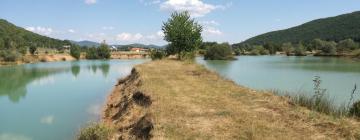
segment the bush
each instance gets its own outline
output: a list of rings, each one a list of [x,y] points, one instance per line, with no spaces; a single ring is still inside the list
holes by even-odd
[[[357,49],[358,45],[358,44],[351,39],[348,39],[340,41],[337,45],[337,48],[339,52],[346,52]]]
[[[111,56],[109,47],[104,43],[102,43],[100,47],[97,49],[98,57],[100,59],[109,59]]]
[[[81,51],[79,46],[75,45],[74,45],[70,47],[70,55],[75,58],[78,59],[80,59],[80,55]]]
[[[306,52],[305,47],[301,44],[297,44],[295,48],[295,51],[294,52],[296,56],[306,56]]]
[[[205,60],[230,60],[234,59],[232,52],[232,50],[229,44],[225,43],[221,44],[219,44],[211,46],[208,46],[205,54],[204,57]]]
[[[29,48],[29,50],[30,54],[34,55],[36,53],[37,49],[38,48],[33,45],[32,44]]]
[[[360,101],[355,102],[352,106],[351,106],[349,110],[349,114],[352,116],[360,117]]]
[[[13,49],[9,49],[11,50],[4,50],[0,52],[0,57],[2,57],[4,61],[13,62],[15,61],[22,56],[21,53],[20,54],[17,50]]]
[[[360,58],[360,49],[356,49],[358,50],[354,50],[351,54],[353,57]]]
[[[86,59],[98,59],[97,49],[94,47],[90,47],[86,52]]]
[[[160,60],[166,56],[166,54],[163,50],[157,49],[153,50],[150,51],[150,56],[152,60]]]
[[[82,129],[78,135],[77,138],[77,140],[107,140],[111,137],[112,131],[112,130],[104,125],[100,124],[91,124],[87,127]]]
[[[292,44],[293,43],[288,43],[290,42],[282,44],[282,49],[285,53],[287,56],[291,55],[292,52],[293,54],[294,48]]]
[[[195,51],[185,52],[186,51],[182,52],[181,52],[177,55],[179,55],[178,59],[179,57],[179,60],[192,61],[195,59],[196,55]]]

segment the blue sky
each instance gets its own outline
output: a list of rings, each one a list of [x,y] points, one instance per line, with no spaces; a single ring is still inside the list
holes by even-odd
[[[332,16],[356,11],[360,10],[360,0],[0,0],[0,18],[5,19],[28,30],[44,35],[60,39],[83,40],[99,41],[104,40],[111,44],[119,44],[138,43],[164,45],[166,42],[162,40],[161,26],[164,21],[166,21],[172,11],[188,10],[196,20],[204,26],[203,37],[205,41],[212,41],[237,43],[256,35],[275,30],[292,27],[314,19]]]

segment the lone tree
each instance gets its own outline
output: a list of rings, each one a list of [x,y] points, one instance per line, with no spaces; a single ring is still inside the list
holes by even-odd
[[[77,59],[80,59],[81,50],[79,46],[77,45],[72,45],[70,48],[70,55]]]
[[[169,44],[166,49],[168,55],[177,55],[178,59],[183,60],[189,58],[194,58],[195,54],[195,50],[201,45],[202,41],[201,33],[202,31],[202,26],[198,24],[195,20],[191,18],[189,12],[185,11],[186,12],[176,12],[172,13],[171,18],[167,19],[169,20],[163,24],[162,29],[164,33],[164,39],[169,42]]]

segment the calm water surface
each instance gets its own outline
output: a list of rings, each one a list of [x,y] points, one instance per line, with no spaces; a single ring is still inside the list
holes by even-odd
[[[0,140],[69,140],[74,139],[76,133],[79,129],[90,121],[95,121],[99,119],[101,108],[108,94],[112,89],[118,79],[125,76],[130,73],[133,66],[144,62],[148,60],[113,60],[109,61],[89,61],[67,62],[43,63],[22,65],[20,66],[0,67]]]
[[[241,56],[235,61],[206,61],[201,58],[197,58],[197,62],[204,65],[208,68],[213,70],[241,85],[261,90],[271,90],[275,89],[283,91],[302,92],[306,92],[309,94],[313,94],[313,82],[314,76],[320,76],[322,81],[321,87],[327,89],[327,93],[334,102],[339,105],[343,104],[349,100],[351,92],[356,82],[360,86],[360,62],[342,58],[318,57],[298,57],[276,56]],[[357,99],[360,99],[360,92],[358,89]]]

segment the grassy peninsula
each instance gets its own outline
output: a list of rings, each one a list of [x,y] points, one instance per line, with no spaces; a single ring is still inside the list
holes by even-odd
[[[309,110],[305,108],[293,104],[288,98],[274,95],[273,94],[254,90],[240,86],[229,80],[223,78],[216,73],[208,70],[200,65],[187,62],[168,60],[158,60],[139,65],[134,68],[129,76],[119,81],[109,98],[103,116],[103,122],[114,130],[112,137],[126,139],[175,139],[179,138],[184,139],[295,139],[360,139],[360,122],[350,118],[337,118]]]

